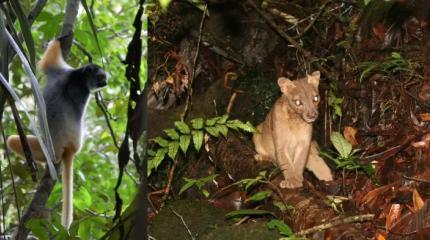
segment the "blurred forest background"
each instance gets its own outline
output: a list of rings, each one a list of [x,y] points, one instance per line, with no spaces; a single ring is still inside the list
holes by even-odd
[[[118,149],[122,144],[127,127],[130,85],[126,75],[126,64],[127,49],[136,30],[138,39],[143,40],[143,46],[135,51],[142,60],[138,74],[143,89],[146,79],[146,36],[147,22],[144,16],[138,15],[138,19],[143,21],[142,30],[138,31],[132,26],[139,9],[139,1],[122,0],[118,1],[63,1],[59,0],[49,1],[23,1],[0,1],[0,64],[2,74],[22,101],[13,103],[3,87],[1,95],[1,132],[5,137],[17,133],[17,125],[10,105],[19,110],[22,127],[28,135],[34,130],[29,124],[29,119],[21,107],[20,103],[24,104],[30,117],[35,121],[36,116],[35,111],[34,92],[30,86],[30,78],[21,58],[15,55],[11,43],[6,35],[5,30],[13,37],[29,62],[32,70],[44,51],[48,42],[60,36],[73,34],[70,39],[71,48],[64,49],[69,52],[67,62],[74,67],[79,67],[91,61],[103,67],[108,75],[108,85],[96,98],[92,95],[86,117],[86,140],[81,151],[74,160],[74,176],[75,180],[74,193],[74,220],[69,234],[60,225],[61,201],[61,181],[57,181],[50,195],[45,208],[40,209],[30,214],[36,214],[36,218],[29,219],[25,216],[28,212],[28,207],[34,196],[42,196],[35,191],[39,181],[44,185],[50,186],[45,174],[44,166],[40,165],[36,172],[37,179],[32,179],[33,172],[25,159],[21,159],[15,154],[7,154],[2,136],[0,153],[1,169],[0,175],[1,193],[1,240],[17,232],[18,223],[23,224],[32,231],[29,235],[41,239],[69,239],[73,236],[80,239],[109,239],[118,221],[114,222],[116,200],[114,191],[119,174],[118,159]],[[124,175],[117,190],[122,201],[122,210],[128,207],[137,194],[140,181],[139,173],[134,165],[125,168]],[[34,71],[42,87],[46,81],[40,71]],[[28,239],[20,225],[17,239]],[[66,23],[75,23],[68,27]]]

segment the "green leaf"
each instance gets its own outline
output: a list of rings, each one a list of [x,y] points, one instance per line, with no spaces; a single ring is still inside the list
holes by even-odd
[[[285,212],[287,210],[287,206],[281,201],[274,201],[273,204],[275,206],[280,210],[283,212]]]
[[[251,201],[256,202],[261,201],[271,196],[272,192],[273,191],[266,191],[261,191],[253,195],[245,201]]]
[[[93,17],[90,10],[89,9],[87,5],[86,0],[81,0],[81,3],[86,13],[88,20],[90,26],[94,37],[94,39],[97,45],[97,47],[101,56],[103,56],[102,48],[101,48],[98,37],[97,32],[97,30],[93,21]]]
[[[228,130],[227,126],[223,125],[217,125],[217,128],[220,133],[225,137],[227,137],[228,131]]]
[[[233,218],[247,216],[254,216],[271,215],[275,216],[274,215],[272,212],[264,210],[246,209],[241,210],[233,211],[225,215],[225,218]]]
[[[230,115],[226,114],[222,116],[217,120],[218,125],[219,124],[225,124],[229,117],[229,116]]]
[[[48,240],[49,238],[49,233],[45,228],[43,223],[48,221],[44,219],[40,219],[34,218],[32,219],[31,219],[27,222],[26,227],[31,230],[32,234],[41,240]]]
[[[188,126],[185,122],[181,121],[177,121],[174,123],[177,129],[183,134],[189,134],[190,132],[190,130]]]
[[[211,135],[215,137],[219,137],[219,129],[216,127],[206,127],[205,130]]]
[[[244,123],[239,120],[230,120],[228,121],[227,122],[227,127],[231,128],[236,130],[241,129],[247,132],[254,132],[256,131],[254,126],[249,122]]]
[[[148,162],[148,165],[151,164],[151,169],[157,169],[157,168],[161,163],[163,159],[164,161],[165,156],[168,151],[168,149],[166,148],[161,148],[159,149],[158,149],[155,156],[149,164]]]
[[[191,137],[188,135],[181,135],[180,138],[180,147],[183,153],[186,154],[188,148],[190,143]]]
[[[196,150],[199,151],[200,151],[200,149],[203,143],[203,137],[204,135],[202,131],[195,131],[193,130],[192,132],[193,142]]]
[[[193,128],[194,129],[198,130],[203,128],[204,120],[201,118],[197,118],[192,120],[191,119],[191,124]]]
[[[391,54],[391,58],[396,59],[402,59],[401,55],[397,52],[392,52]]]
[[[171,1],[172,0],[159,0],[160,5],[163,10],[166,10],[169,5]]]
[[[177,140],[179,139],[179,135],[176,130],[172,129],[165,129],[164,132],[173,140]]]
[[[92,199],[91,195],[87,189],[83,186],[81,186],[77,194],[75,194],[74,202],[74,206],[80,210],[83,211],[86,209],[90,208],[92,204]]]
[[[257,131],[256,130],[254,126],[248,121],[246,123],[242,128],[243,130],[249,132],[253,133]]]
[[[206,126],[214,126],[218,119],[219,118],[213,118],[211,119],[207,119],[206,122]]]
[[[330,139],[333,145],[336,149],[341,157],[344,158],[348,158],[352,150],[352,145],[343,137],[341,133],[337,132],[332,132]]]
[[[210,193],[205,189],[204,190],[203,188],[202,193],[207,199],[209,197]]]
[[[205,11],[205,13],[207,16],[207,17],[211,16],[209,14],[208,8],[207,10],[206,3],[202,0],[188,0],[188,2],[189,2],[197,8],[202,11]],[[163,0],[165,1],[167,0]]]
[[[185,191],[192,187],[194,184],[195,186],[196,180],[184,178],[185,182],[186,181],[188,182],[182,186],[179,192],[179,196],[180,195]]]
[[[169,145],[169,141],[165,139],[160,137],[157,137],[153,139],[153,141],[163,148],[168,146]]]
[[[179,146],[179,142],[177,141],[173,141],[169,143],[168,154],[169,157],[173,160],[174,160],[178,152]]]
[[[286,224],[283,221],[275,219],[272,219],[267,223],[267,227],[270,229],[276,229],[279,231],[281,235],[288,236],[293,236],[294,234],[291,228]]]

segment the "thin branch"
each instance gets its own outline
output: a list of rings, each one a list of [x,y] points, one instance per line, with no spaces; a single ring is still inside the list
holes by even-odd
[[[373,214],[363,214],[365,215],[348,216],[350,217],[332,219],[331,221],[311,228],[303,230],[297,233],[296,234],[296,235],[301,236],[307,235],[316,232],[331,228],[341,224],[357,222],[369,221],[373,219],[374,219],[375,215]]]
[[[248,0],[249,5],[256,10],[259,15],[264,18],[264,19],[279,35],[290,43],[295,48],[302,52],[303,54],[308,55],[309,55],[309,52],[308,52],[293,38],[279,28],[278,26],[270,17],[257,7],[253,0]]]
[[[47,0],[38,0],[33,8],[30,12],[27,18],[29,22],[30,26],[31,26],[37,17],[39,15],[46,4]]]
[[[107,125],[111,136],[114,144],[117,149],[119,149],[119,145],[114,132],[111,124],[109,118],[109,114],[107,109],[99,92],[98,91],[95,95],[96,102],[98,106],[101,110],[103,114]]]
[[[313,26],[316,21],[322,13],[328,4],[329,2],[330,4],[331,0],[328,0],[322,4],[319,9],[318,13],[314,16],[313,16],[312,20],[306,28],[304,29],[302,33],[300,33],[299,38],[300,38],[307,33],[309,29]]]
[[[20,208],[18,201],[17,190],[15,184],[15,177],[13,173],[12,166],[9,149],[6,147],[5,149],[6,157],[8,161],[9,169],[12,181],[12,185],[15,201],[16,208],[18,217],[18,221],[20,221],[21,217],[21,213]],[[4,144],[6,145],[6,137],[3,125],[3,124],[0,120],[0,128]],[[3,183],[1,187],[2,193],[1,192],[2,201],[3,203],[3,194],[4,196],[3,187]],[[2,174],[1,179],[3,176]],[[4,227],[6,226],[5,224]]]
[[[86,50],[84,46],[82,46],[82,44],[75,40],[73,40],[73,43],[83,54],[87,56],[89,64],[90,63],[92,63],[92,58],[93,60],[92,54]]]
[[[186,223],[183,217],[183,216],[178,213],[172,208],[170,206],[171,211],[179,218],[186,229],[191,238],[191,240],[195,240],[196,239],[193,235],[190,229]]]
[[[202,33],[203,29],[204,21],[206,17],[207,6],[206,4],[203,10],[202,18],[200,24],[198,41],[197,42],[196,52],[193,61],[192,69],[191,74],[190,81],[188,85],[188,93],[185,107],[183,112],[181,115],[181,120],[184,121],[191,107],[193,89],[192,89],[195,76],[196,69],[196,65],[199,54],[200,45],[202,37]]]
[[[290,43],[293,47],[300,51],[304,56],[305,58],[309,59],[312,57],[311,53],[302,47],[297,41],[282,30],[279,27],[270,17],[257,7],[253,0],[248,0],[249,5],[255,9],[260,16],[262,16],[267,23],[285,40]],[[315,63],[317,69],[321,71],[324,75],[332,79],[333,79],[337,78],[332,74],[320,64],[319,63]]]

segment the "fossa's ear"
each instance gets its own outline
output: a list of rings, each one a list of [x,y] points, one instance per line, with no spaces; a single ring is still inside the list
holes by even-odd
[[[312,85],[317,88],[318,88],[320,77],[320,71],[314,71],[311,75],[307,75],[308,83]]]
[[[289,88],[290,89],[291,89],[296,87],[294,83],[289,79],[284,77],[280,77],[279,79],[278,77],[278,84],[282,93],[286,94]]]

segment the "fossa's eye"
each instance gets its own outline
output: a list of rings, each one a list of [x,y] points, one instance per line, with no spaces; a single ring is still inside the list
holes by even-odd
[[[314,96],[313,99],[314,102],[318,102],[319,100],[319,96]]]
[[[295,100],[295,105],[297,106],[301,106],[302,104],[303,103],[299,100]]]

